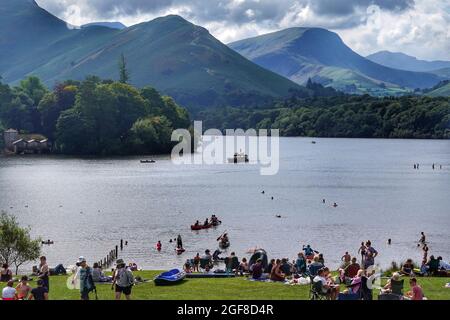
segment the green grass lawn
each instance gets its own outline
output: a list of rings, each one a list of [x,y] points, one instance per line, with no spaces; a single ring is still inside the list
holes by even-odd
[[[261,300],[265,299],[272,300],[292,300],[296,299],[305,300],[309,299],[309,285],[303,286],[298,285],[292,286],[279,283],[268,283],[247,281],[245,278],[237,277],[239,278],[217,279],[186,279],[183,283],[173,286],[155,286],[153,282],[145,283],[134,286],[132,296],[136,300],[180,300],[184,299],[201,300],[215,299],[220,300]],[[418,278],[418,282],[422,287],[427,298],[438,300],[450,300],[450,288],[444,288],[445,284],[450,282],[450,278],[433,278]],[[52,276],[50,279],[50,294],[49,296],[51,300],[79,300],[79,290],[70,290],[66,287],[66,283],[68,276]],[[114,299],[114,293],[110,284],[97,284],[98,296],[100,300],[109,300]],[[133,273],[145,279],[152,279],[160,272],[156,271],[141,271]],[[405,292],[409,290],[409,283],[405,277]],[[35,280],[30,282],[31,287],[36,287]],[[375,300],[378,293],[378,290],[374,290]],[[0,287],[3,288],[5,284],[1,284]],[[95,296],[91,294],[91,300]]]

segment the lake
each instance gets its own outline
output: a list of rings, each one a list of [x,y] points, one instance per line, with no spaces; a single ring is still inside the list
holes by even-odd
[[[280,138],[280,172],[274,176],[260,176],[258,166],[249,164],[205,165],[173,165],[168,156],[155,157],[156,164],[141,164],[139,158],[89,159],[49,156],[26,156],[0,157],[0,209],[16,215],[21,224],[30,226],[33,235],[54,240],[55,244],[43,248],[51,266],[58,264],[73,265],[79,255],[84,255],[90,263],[105,256],[122,238],[130,243],[119,255],[128,262],[135,261],[141,268],[164,269],[181,266],[185,260],[208,248],[213,250],[217,248],[216,238],[225,231],[229,233],[231,244],[229,251],[235,251],[239,257],[245,256],[248,249],[256,246],[265,248],[272,258],[284,257],[295,258],[304,243],[324,253],[326,264],[336,268],[345,251],[356,254],[361,241],[370,239],[379,253],[376,261],[385,267],[393,260],[400,261],[409,257],[419,262],[423,254],[417,245],[421,230],[425,232],[429,241],[430,253],[450,260],[450,141],[424,140],[315,139],[317,143],[312,145],[311,138]],[[224,222],[219,228],[193,232],[190,227],[197,219],[202,221],[214,212]],[[177,257],[169,239],[178,235],[182,235],[186,253]],[[163,242],[163,250],[159,253],[154,249],[158,239]],[[420,170],[414,170],[413,163],[420,163]],[[392,246],[386,244],[388,238],[392,238]],[[432,163],[437,163],[436,169],[432,170]],[[331,207],[334,202],[338,204],[337,208]]]

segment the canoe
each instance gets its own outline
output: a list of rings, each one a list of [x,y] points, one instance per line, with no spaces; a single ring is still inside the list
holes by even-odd
[[[186,276],[185,272],[181,271],[178,269],[174,269],[167,272],[162,273],[156,277],[154,278],[155,285],[161,286],[168,285],[172,285],[177,284],[183,281],[184,280]]]
[[[211,223],[205,226],[206,225],[191,225],[191,230],[199,230],[208,229],[214,227],[216,227],[222,223],[220,222],[216,222],[218,223]]]

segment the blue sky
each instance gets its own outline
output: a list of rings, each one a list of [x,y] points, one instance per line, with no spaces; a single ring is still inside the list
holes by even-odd
[[[311,26],[328,28],[338,33],[348,45],[360,54],[365,55],[381,50],[400,51],[424,59],[437,59],[450,60],[450,0],[271,0],[35,0],[40,6],[75,26],[96,21],[120,21],[128,25],[150,20],[161,15],[178,14],[195,23],[206,27],[212,34],[225,43],[285,28],[297,26]]]

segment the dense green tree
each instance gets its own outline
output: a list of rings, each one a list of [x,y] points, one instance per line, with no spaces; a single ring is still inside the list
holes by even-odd
[[[129,82],[130,78],[130,74],[128,70],[127,65],[126,59],[123,53],[122,53],[119,60],[119,82],[125,84],[126,84]]]
[[[20,266],[27,262],[36,260],[40,256],[41,248],[41,238],[32,239],[30,235],[30,230],[27,228],[22,228],[17,221],[15,217],[4,212],[1,212],[0,217],[0,262],[15,266],[17,275]]]

